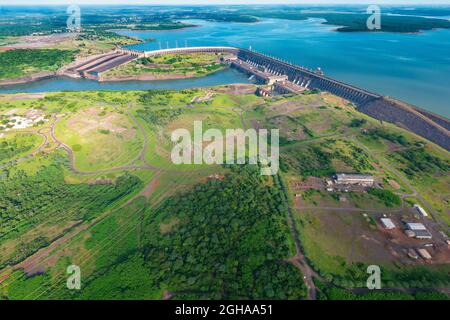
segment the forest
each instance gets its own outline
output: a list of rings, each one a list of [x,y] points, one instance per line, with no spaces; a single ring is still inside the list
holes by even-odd
[[[401,169],[405,174],[411,177],[419,177],[425,175],[433,175],[450,171],[450,161],[446,159],[442,159],[433,155],[426,151],[424,147],[417,148],[399,151],[393,153],[389,156],[404,165]]]
[[[158,291],[168,292],[176,299],[186,298],[221,299],[300,299],[305,297],[305,289],[300,271],[287,261],[291,252],[290,235],[286,223],[287,207],[283,201],[282,190],[277,180],[269,181],[261,177],[257,166],[232,166],[228,175],[223,179],[210,179],[205,183],[196,185],[193,189],[169,198],[156,208],[148,208],[143,229],[143,246],[142,253],[132,252],[129,256],[120,258],[114,266],[98,273],[104,276],[91,280],[84,291],[83,298],[135,298],[141,294]],[[134,276],[127,280],[136,290],[124,289],[119,291],[108,285],[114,283],[114,279],[119,279],[126,270],[131,274],[142,275],[145,281],[134,281]]]
[[[57,155],[53,163],[42,167],[34,174],[29,174],[22,170],[12,173],[7,168],[3,170],[3,177],[0,181],[0,194],[4,195],[0,204],[0,239],[10,238],[19,236],[25,231],[42,223],[49,223],[56,222],[62,219],[71,220],[88,220],[103,212],[118,200],[134,191],[142,185],[140,179],[131,175],[124,175],[118,178],[114,184],[67,184],[64,179],[63,169],[67,159]],[[20,254],[16,254],[8,263],[14,263],[28,256],[42,245],[51,239],[41,239],[42,244],[34,243],[24,244]],[[1,267],[7,261],[0,261]]]
[[[12,50],[0,52],[0,64],[2,67],[0,70],[0,79],[20,77],[31,73],[45,71],[55,71],[62,67],[63,65],[73,61],[76,51],[72,50],[44,49],[18,49],[16,50]]]
[[[368,154],[363,150],[356,146],[351,141],[328,139],[325,142],[303,147],[299,147],[293,146],[288,148],[285,152],[281,154],[280,168],[285,172],[292,171],[304,176],[315,176],[320,177],[325,176],[329,176],[336,173],[336,169],[333,165],[333,160],[340,160],[350,167],[356,172],[364,172],[374,169],[370,163]]]

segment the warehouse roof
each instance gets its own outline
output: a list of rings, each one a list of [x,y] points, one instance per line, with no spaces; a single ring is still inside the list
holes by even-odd
[[[395,224],[393,223],[391,219],[387,218],[382,218],[380,219],[385,228],[389,229],[393,229],[395,228]]]
[[[371,175],[363,174],[353,174],[339,173],[341,174],[336,174],[337,179],[373,179],[375,178]]]
[[[406,223],[406,227],[409,229],[414,231],[419,230],[427,230],[425,226],[421,223],[408,223],[410,222]]]

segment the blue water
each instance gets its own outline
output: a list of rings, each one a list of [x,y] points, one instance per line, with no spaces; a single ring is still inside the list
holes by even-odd
[[[91,90],[138,90],[161,89],[174,89],[179,90],[202,87],[239,83],[248,83],[249,81],[245,75],[233,69],[226,69],[201,78],[197,78],[155,81],[128,81],[106,82],[99,82],[94,80],[84,79],[75,79],[64,77],[49,79],[23,84],[0,87],[0,93],[38,92],[70,91]]]
[[[254,49],[311,68],[321,67],[327,75],[377,93],[397,98],[450,118],[450,30],[435,30],[417,34],[379,33],[344,33],[332,31],[335,27],[321,24],[321,20],[296,21],[269,19],[259,23],[251,24],[198,21],[186,21],[199,25],[199,27],[173,31],[117,31],[121,34],[136,36],[142,39],[155,38],[157,41],[130,46],[135,49],[148,50],[179,46],[228,45]],[[137,90],[157,88],[162,89],[179,89],[246,81],[245,77],[232,71],[224,71],[205,78],[148,82],[132,81],[109,83],[99,83],[89,80],[55,79],[4,88],[0,88],[0,93],[13,92],[29,92],[67,90],[91,90],[110,89]]]
[[[218,45],[228,45],[254,49],[310,68],[321,67],[327,75],[381,94],[395,97],[440,114],[450,117],[450,30],[434,30],[418,34],[376,33],[361,32],[355,33],[344,33],[332,31],[335,27],[321,24],[321,20],[296,21],[270,19],[254,24],[228,23],[219,22],[187,21],[201,26],[200,27],[174,31],[156,31],[151,32],[135,31],[118,31],[122,34],[136,36],[142,39],[155,38],[155,42],[130,46],[137,49],[150,50],[176,46],[184,46],[186,40],[188,46]]]

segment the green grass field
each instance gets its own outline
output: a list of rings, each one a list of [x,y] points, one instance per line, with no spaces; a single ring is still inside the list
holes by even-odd
[[[152,75],[156,78],[166,75],[189,77],[195,77],[204,76],[224,68],[225,64],[221,63],[219,55],[211,54],[167,54],[169,55],[164,55],[138,59],[129,63],[110,70],[102,74],[102,77],[106,78],[113,77],[121,77],[145,75]]]
[[[75,164],[78,169],[90,171],[122,166],[130,163],[139,156],[140,151],[143,147],[143,139],[142,134],[126,113],[117,113],[114,109],[105,107],[100,109],[84,109],[80,111],[58,124],[55,131],[56,136],[73,150],[75,158]]]

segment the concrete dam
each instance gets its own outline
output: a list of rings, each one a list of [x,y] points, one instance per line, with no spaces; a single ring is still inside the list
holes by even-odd
[[[177,48],[149,51],[140,51],[117,48],[112,56],[102,56],[99,61],[91,61],[75,70],[85,75],[87,71],[103,72],[122,63],[127,63],[135,58],[169,54],[210,53],[221,53],[229,55],[227,61],[231,67],[246,73],[254,78],[257,82],[270,85],[270,90],[260,89],[261,95],[269,95],[271,90],[282,94],[289,93],[298,93],[306,89],[325,91],[354,103],[359,111],[381,121],[390,122],[419,135],[450,151],[450,120],[446,118],[397,100],[374,93],[331,78],[318,71],[313,71],[267,55],[251,50],[225,46],[210,46],[206,47],[193,47]]]

